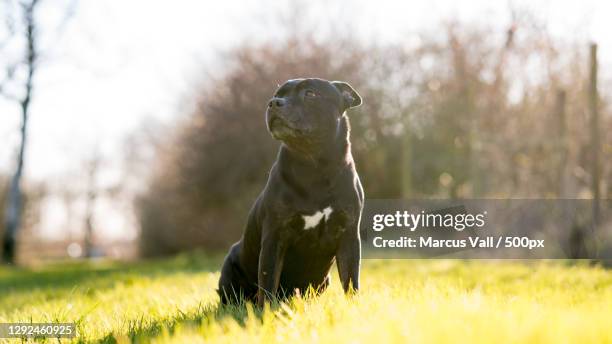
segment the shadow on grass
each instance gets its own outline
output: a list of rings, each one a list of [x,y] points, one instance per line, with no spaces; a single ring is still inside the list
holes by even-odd
[[[174,318],[151,322],[146,323],[142,320],[133,322],[129,325],[129,330],[125,335],[113,333],[108,334],[98,342],[106,344],[113,344],[118,342],[118,336],[123,343],[126,339],[132,343],[145,343],[150,341],[154,338],[166,333],[170,335],[174,334],[177,328],[192,327],[198,327],[203,324],[216,322],[229,317],[233,318],[241,326],[245,326],[246,319],[252,314],[261,320],[263,312],[262,309],[247,303],[242,303],[237,305],[223,305],[217,304],[206,306],[199,305],[198,310],[190,314],[185,314],[181,313]],[[273,310],[279,307],[278,301],[271,306]]]
[[[109,344],[118,343],[117,335],[122,343],[127,341],[133,343],[147,343],[157,337],[167,335],[171,336],[180,328],[191,327],[196,329],[204,325],[216,323],[222,323],[224,319],[230,318],[236,321],[241,327],[246,327],[247,320],[254,318],[261,322],[265,313],[270,312],[283,311],[293,307],[296,300],[309,300],[318,297],[320,293],[311,287],[302,295],[298,294],[285,297],[273,297],[271,301],[263,308],[255,305],[250,302],[242,301],[238,304],[230,305],[223,305],[219,303],[210,304],[206,306],[200,304],[195,312],[188,314],[180,312],[177,316],[167,319],[149,322],[145,322],[144,319],[130,323],[128,331],[124,334],[120,333],[108,334],[98,342],[105,344]]]
[[[128,281],[134,278],[163,276],[179,273],[209,272],[218,270],[220,263],[220,259],[199,254],[184,254],[173,258],[161,260],[150,260],[132,263],[124,263],[105,261],[73,262],[49,265],[39,269],[35,269],[12,267],[6,267],[0,268],[0,300],[6,297],[10,297],[13,292],[26,293],[36,290],[46,290],[53,291],[51,297],[61,297],[76,287],[90,288],[100,290],[113,287],[117,282]]]

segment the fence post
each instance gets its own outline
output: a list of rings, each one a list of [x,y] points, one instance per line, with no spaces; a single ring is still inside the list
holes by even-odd
[[[591,167],[592,183],[593,205],[593,223],[594,229],[595,231],[599,222],[600,212],[600,147],[599,122],[598,101],[597,78],[598,71],[597,54],[597,44],[593,42],[590,46],[590,72],[589,95],[590,128],[591,144],[591,157],[592,163]]]

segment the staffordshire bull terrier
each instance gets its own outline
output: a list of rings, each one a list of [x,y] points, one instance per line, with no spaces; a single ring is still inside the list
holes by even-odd
[[[351,152],[349,137],[349,123],[346,110],[360,105],[362,101],[360,96],[348,83],[309,78],[289,80],[280,87],[269,102],[266,114],[267,127],[272,136],[281,142],[277,159],[271,169],[266,186],[255,202],[249,214],[245,231],[241,239],[231,247],[222,267],[218,290],[222,304],[250,301],[262,306],[265,300],[288,297],[298,292],[302,294],[310,287],[319,293],[328,286],[331,266],[336,261],[341,283],[346,293],[357,291],[359,284],[360,259],[361,253],[359,227],[364,195]]]

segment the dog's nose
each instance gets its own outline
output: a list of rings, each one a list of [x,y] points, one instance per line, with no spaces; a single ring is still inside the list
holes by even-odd
[[[271,99],[268,105],[270,108],[275,107],[283,107],[286,103],[285,99],[283,98],[278,98],[276,97]]]

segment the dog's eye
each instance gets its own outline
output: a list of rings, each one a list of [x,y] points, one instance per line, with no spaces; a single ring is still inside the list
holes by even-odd
[[[305,97],[312,98],[317,96],[316,92],[315,92],[312,90],[306,90],[305,93]]]

